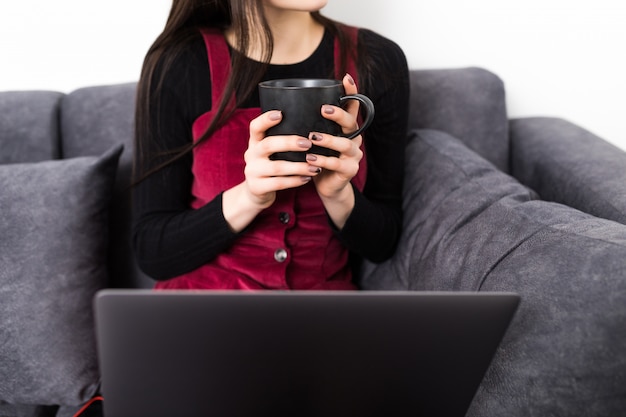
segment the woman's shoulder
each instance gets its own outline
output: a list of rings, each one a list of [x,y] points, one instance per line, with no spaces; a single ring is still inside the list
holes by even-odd
[[[359,42],[364,41],[371,42],[378,45],[382,45],[396,49],[400,49],[400,47],[392,40],[386,37],[371,29],[367,28],[360,27],[356,29],[358,29],[359,37]]]
[[[373,60],[378,62],[385,67],[398,68],[398,66],[404,67],[407,66],[407,62],[406,57],[401,47],[394,41],[370,29],[364,28],[359,28],[358,43],[359,41],[359,49],[366,51],[368,56]]]
[[[209,61],[205,43],[199,30],[196,35],[187,38],[170,46],[161,56],[156,66],[151,88],[160,90],[162,99],[176,105],[177,111],[185,115],[187,119],[192,120],[199,115],[210,109],[211,90]]]
[[[171,87],[187,78],[190,72],[198,69],[202,69],[208,66],[207,52],[200,31],[196,35],[192,35],[169,46],[160,57],[155,69],[156,75],[164,75],[164,81]]]

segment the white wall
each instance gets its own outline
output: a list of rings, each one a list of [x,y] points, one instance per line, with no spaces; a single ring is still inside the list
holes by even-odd
[[[361,0],[331,0],[326,10],[328,15],[355,24],[368,27],[396,41],[405,51],[411,68],[433,68],[479,66],[497,73],[506,83],[508,113],[513,117],[542,115],[562,117],[575,122],[626,150],[626,0],[528,0],[524,1],[498,0],[392,0],[365,2]]]
[[[509,114],[513,117],[541,115],[564,117],[577,123],[626,150],[626,2],[622,0],[528,0],[522,3],[504,0],[388,0],[375,2],[359,0],[330,0],[325,12],[331,17],[375,30],[399,43],[407,55],[411,68],[435,68],[479,66],[497,73],[506,83]],[[31,0],[17,1],[1,0],[0,5],[0,90],[33,89],[51,89],[68,92],[83,86],[131,81],[138,79],[143,55],[164,24],[172,0],[111,0],[96,3],[90,0]]]
[[[108,0],[104,1],[84,0],[0,0],[0,91],[22,89],[51,89],[66,92],[85,86],[133,81],[138,79],[144,55],[153,41],[163,28],[172,0]]]

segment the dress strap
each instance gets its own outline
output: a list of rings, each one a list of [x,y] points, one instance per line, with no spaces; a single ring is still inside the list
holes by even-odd
[[[216,29],[202,29],[201,32],[203,36],[206,46],[209,64],[211,80],[212,102],[211,106],[214,110],[220,101],[225,90],[229,75],[231,71],[231,60],[229,48],[222,32]],[[234,93],[230,100],[232,105],[234,105],[235,98]]]
[[[341,73],[341,53],[342,55],[341,46],[338,37],[335,37],[334,46],[335,78],[342,80],[345,74]],[[348,39],[350,46],[351,44],[356,52],[358,41],[358,28],[346,25],[342,25],[340,28]],[[355,58],[356,54],[347,54],[346,70],[353,78],[358,86],[358,73]]]

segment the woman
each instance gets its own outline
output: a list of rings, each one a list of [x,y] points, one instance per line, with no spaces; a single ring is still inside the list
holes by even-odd
[[[140,268],[157,280],[157,288],[239,289],[354,289],[351,266],[362,257],[379,263],[393,254],[400,232],[403,164],[408,108],[408,71],[404,54],[394,43],[370,31],[351,28],[323,17],[319,12],[326,0],[174,0],[166,26],[147,54],[138,89],[135,170],[137,184],[134,191],[134,244]],[[374,122],[363,135],[351,140],[314,131],[308,136],[266,136],[264,131],[281,122],[282,114],[276,110],[261,114],[257,86],[260,81],[282,78],[341,78],[347,94],[361,92],[369,96],[377,107]],[[268,156],[276,152],[308,150],[314,143],[340,152],[340,157],[307,156],[307,162],[272,161]],[[326,105],[320,110],[325,117],[338,123],[346,133],[356,129],[359,105],[355,103],[344,109]]]

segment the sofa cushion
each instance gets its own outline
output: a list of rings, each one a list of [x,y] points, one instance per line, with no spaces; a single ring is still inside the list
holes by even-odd
[[[405,227],[397,252],[391,260],[380,265],[364,264],[363,289],[501,291],[521,294],[521,305],[487,373],[468,415],[500,415],[517,416],[540,415],[570,415],[582,405],[593,415],[619,415],[626,407],[626,334],[623,330],[626,322],[626,226],[595,217],[564,205],[538,200],[534,193],[464,146],[461,142],[442,132],[420,131],[414,133],[408,148],[404,197]]]
[[[92,297],[106,282],[106,255],[109,207],[118,159],[122,149],[121,144],[99,157],[86,157],[37,163],[0,165],[0,266],[0,385],[0,401],[18,404],[60,404],[77,405],[90,398],[97,388],[99,378],[93,328]]]
[[[0,92],[0,150],[0,163],[36,162],[58,158],[60,154],[59,121],[59,104],[63,94],[58,92],[46,91],[15,91],[15,92]]]
[[[363,289],[407,289],[434,290],[441,289],[441,278],[445,279],[446,290],[477,290],[482,280],[501,257],[535,232],[541,225],[534,226],[512,220],[514,206],[526,202],[534,201],[537,197],[536,193],[520,184],[451,136],[443,132],[423,129],[411,132],[406,156],[403,201],[404,218],[403,233],[392,261],[377,265],[366,263],[362,283]],[[484,245],[476,244],[476,238],[480,238]],[[505,231],[507,239],[501,239]]]

